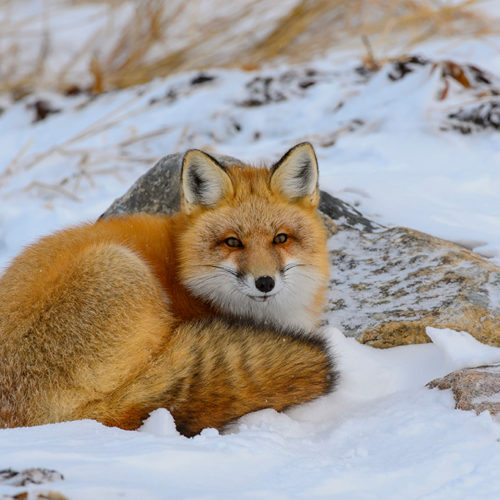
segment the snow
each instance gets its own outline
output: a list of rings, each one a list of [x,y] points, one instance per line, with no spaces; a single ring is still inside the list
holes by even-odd
[[[422,386],[432,378],[445,375],[451,369],[469,365],[467,360],[484,359],[485,347],[467,334],[433,330],[427,333],[449,339],[444,343],[397,347],[381,351],[361,344],[332,328],[326,331],[343,373],[339,389],[330,395],[282,414],[267,409],[244,416],[224,434],[208,428],[192,439],[179,436],[168,410],[157,409],[137,432],[105,427],[93,421],[82,421],[0,431],[1,447],[0,468],[22,469],[34,466],[58,470],[65,480],[27,488],[32,492],[59,491],[71,499],[106,498],[154,499],[171,498],[340,498],[350,499],[381,498],[497,498],[500,485],[498,480],[500,427],[487,412],[477,416],[471,412],[453,411],[453,399],[449,391],[429,390]],[[490,351],[489,362],[500,362],[500,348],[486,348]],[[0,485],[0,494],[11,494],[27,489]]]
[[[417,65],[403,78],[392,82],[390,65],[370,76],[360,74],[351,52],[332,52],[305,65],[270,66],[256,71],[208,69],[203,72],[214,79],[198,85],[192,83],[198,72],[181,73],[140,86],[91,98],[85,95],[65,97],[46,90],[17,101],[0,95],[0,220],[0,270],[27,244],[42,235],[80,221],[95,219],[162,155],[194,148],[230,155],[255,163],[274,161],[293,144],[310,139],[319,155],[321,188],[357,206],[362,213],[382,224],[407,226],[458,242],[500,264],[500,132],[490,128],[464,135],[450,128],[448,114],[487,97],[477,97],[484,89],[464,89],[451,80],[446,100],[438,100],[444,84],[436,65]],[[138,431],[125,431],[86,421],[0,431],[0,468],[44,467],[62,472],[64,481],[28,487],[34,499],[39,492],[59,491],[71,499],[264,498],[412,499],[499,498],[500,426],[490,415],[455,410],[451,392],[425,389],[425,383],[461,367],[500,363],[500,349],[482,345],[466,333],[427,328],[432,344],[397,347],[381,351],[359,344],[332,327],[325,331],[342,374],[337,392],[282,414],[269,409],[244,416],[222,435],[210,428],[190,440],[178,434],[169,411],[157,409]],[[419,51],[435,63],[449,58],[488,69],[495,87],[500,88],[499,38],[461,42],[426,42]],[[85,3],[50,18],[59,27],[57,43],[66,49],[53,56],[67,62],[79,37],[93,36],[96,30],[115,33],[97,4]],[[61,111],[33,124],[32,102],[42,98]],[[29,62],[33,54],[25,51],[35,36],[22,21],[21,61]],[[0,495],[11,495],[27,489],[0,484]],[[75,75],[86,69],[84,59],[74,62]],[[12,22],[24,19],[11,8]],[[500,309],[500,294],[489,293]],[[41,3],[32,1],[32,13],[36,13]],[[274,20],[281,11],[267,13]],[[54,14],[62,3],[53,2]]]
[[[500,162],[500,135],[494,131],[464,135],[454,131],[441,131],[447,114],[472,98],[459,90],[445,101],[435,100],[442,84],[430,65],[418,67],[399,81],[390,82],[387,67],[367,81],[360,79],[352,64],[331,68],[329,61],[319,60],[305,66],[280,68],[258,72],[212,70],[205,72],[215,80],[199,85],[190,84],[197,73],[181,74],[140,87],[103,95],[85,102],[81,98],[45,97],[63,111],[31,126],[33,112],[23,100],[9,105],[0,120],[0,161],[6,171],[0,178],[0,192],[8,207],[1,212],[0,239],[8,249],[0,255],[0,265],[17,252],[20,246],[57,227],[95,217],[136,178],[163,155],[193,147],[235,156],[250,162],[273,161],[297,141],[310,140],[315,145],[320,163],[321,187],[356,205],[366,215],[385,225],[402,225],[465,244],[500,263],[500,181],[497,166]],[[17,228],[24,225],[23,237],[14,244],[4,243],[11,236],[5,228],[10,222]],[[36,226],[22,223],[29,208],[29,213],[38,212]],[[271,95],[270,102],[257,106],[244,104],[257,96],[266,103],[266,92]],[[314,85],[303,89],[300,84],[311,79],[307,73],[315,70]],[[257,79],[273,78],[268,91]]]
[[[473,367],[497,363],[500,355],[500,349],[496,347],[483,344],[477,341],[466,332],[456,332],[446,329],[439,329],[427,327],[426,332],[434,344],[440,348],[445,352],[448,366],[450,371],[466,367]]]

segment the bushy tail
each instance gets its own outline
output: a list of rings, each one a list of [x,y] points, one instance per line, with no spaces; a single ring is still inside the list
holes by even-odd
[[[138,428],[152,410],[163,407],[169,410],[174,417],[178,431],[187,436],[193,436],[208,427],[220,429],[233,420],[247,413],[265,408],[273,408],[280,411],[294,405],[306,402],[329,392],[335,387],[338,376],[324,341],[319,337],[296,332],[280,331],[230,320],[212,319],[185,322],[175,328],[166,347],[141,373],[101,400],[92,402],[74,418],[94,418],[108,425],[131,429]]]
[[[174,379],[165,394],[166,406],[174,416],[178,430],[188,436],[196,434],[206,427],[220,428],[229,422],[249,412],[265,408],[273,408],[280,411],[288,407],[314,399],[331,391],[335,386],[338,376],[332,359],[327,351],[326,343],[319,337],[292,332],[280,331],[217,319],[211,319],[183,324],[177,329],[169,352]]]

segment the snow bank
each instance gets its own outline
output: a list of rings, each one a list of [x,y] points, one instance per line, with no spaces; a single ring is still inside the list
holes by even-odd
[[[481,359],[500,363],[500,348],[486,348],[467,334],[433,329],[429,333],[440,341],[435,344],[397,347],[381,351],[344,337],[338,330],[328,328],[328,335],[342,372],[339,391],[284,414],[265,409],[245,416],[222,436],[215,429],[207,429],[191,440],[178,434],[169,413],[165,409],[156,410],[137,432],[105,427],[91,420],[0,431],[0,468],[22,469],[35,466],[54,469],[63,474],[63,481],[28,488],[33,492],[58,491],[74,500],[119,498],[142,499],[182,498],[273,498],[320,497],[352,499],[363,498],[496,498],[500,488],[498,443],[500,427],[486,412],[480,415],[453,410],[454,402],[450,392],[424,389],[423,385],[434,377],[446,374],[452,364],[456,369]],[[11,494],[27,489],[0,485],[0,494]]]

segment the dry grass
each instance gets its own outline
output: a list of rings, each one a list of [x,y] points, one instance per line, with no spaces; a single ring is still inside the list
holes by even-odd
[[[172,129],[166,125],[146,133],[138,134],[115,143],[110,148],[109,144],[92,147],[79,147],[80,142],[97,137],[114,128],[125,120],[142,114],[149,109],[148,105],[137,107],[132,106],[141,98],[136,95],[127,100],[72,136],[63,141],[50,146],[40,152],[29,154],[33,139],[28,140],[4,169],[0,169],[0,189],[5,200],[14,198],[18,195],[19,189],[7,190],[10,181],[19,174],[32,170],[50,158],[60,156],[68,158],[73,167],[68,169],[67,173],[55,183],[50,183],[43,181],[32,181],[22,191],[33,191],[37,193],[43,193],[45,198],[52,198],[56,196],[62,196],[76,201],[80,200],[78,193],[81,183],[85,180],[89,185],[94,185],[94,178],[102,174],[113,175],[120,179],[120,173],[138,164],[147,167],[156,162],[159,156],[150,154],[131,152],[129,147],[136,143],[145,143],[155,137],[162,136]],[[108,167],[102,165],[113,165]]]
[[[182,11],[175,12],[171,19],[163,19],[161,10],[150,9],[152,24],[158,29],[141,31],[132,25],[129,30],[136,34],[136,44],[139,50],[127,52],[123,39],[107,61],[99,66],[112,69],[95,80],[100,82],[96,87],[123,87],[146,82],[157,76],[161,77],[175,72],[217,66],[255,68],[276,58],[294,62],[304,62],[341,44],[355,44],[361,48],[361,36],[369,36],[380,60],[396,42],[402,54],[429,38],[437,36],[451,37],[456,35],[481,36],[498,31],[496,24],[469,9],[479,0],[468,0],[452,5],[441,2],[430,2],[423,0],[404,0],[396,2],[389,0],[301,0],[293,9],[284,14],[270,33],[250,45],[241,42],[252,34],[234,28],[250,14],[248,6],[242,9],[234,16],[218,19],[217,28],[210,24],[199,24],[195,39],[187,39],[185,46],[178,50],[169,51],[166,46],[164,56],[146,62],[143,56],[149,47],[153,46],[156,38],[161,39],[162,29],[182,15]],[[113,72],[113,55],[125,55],[126,62]],[[269,8],[269,0],[254,0],[257,10],[264,11]],[[235,50],[227,52],[220,50],[229,45],[235,46]]]
[[[276,8],[273,0],[245,0],[231,4],[231,10],[223,7],[228,4],[215,0],[219,8],[211,19],[202,19],[202,14],[194,16],[206,0],[192,0],[188,2],[166,2],[162,0],[136,0],[133,14],[121,26],[121,35],[103,33],[82,42],[81,46],[70,60],[56,71],[55,79],[48,84],[64,90],[80,82],[73,81],[72,72],[76,62],[86,61],[92,91],[97,93],[114,88],[121,88],[142,83],[180,71],[199,69],[216,66],[254,68],[278,58],[283,61],[301,62],[339,46],[354,48],[364,54],[362,38],[374,52],[366,55],[374,61],[383,61],[388,55],[397,56],[416,49],[417,45],[433,37],[478,37],[500,32],[497,21],[478,14],[473,9],[481,0],[465,0],[454,4],[441,0],[299,0],[290,11],[281,11],[267,31],[259,28],[259,17]],[[43,33],[37,58],[30,71],[18,76],[16,70],[4,62],[0,66],[0,91],[36,87],[41,75],[47,74],[45,65],[49,51],[58,49],[50,45],[50,33]],[[16,30],[11,26],[7,29],[0,20],[0,40],[5,41],[11,32],[10,42],[0,46],[0,61],[14,61],[22,47],[13,34]],[[107,4],[111,16],[124,6],[126,0],[70,0],[67,5]],[[11,8],[15,0],[0,0],[0,9]],[[181,33],[175,32],[175,26],[187,26]],[[24,20],[25,24],[31,22],[29,17]],[[52,15],[50,9],[44,15]]]
[[[389,0],[352,0],[348,2],[341,0],[302,0],[270,35],[255,47],[251,56],[262,62],[281,55],[290,58],[303,60],[308,52],[318,53],[340,44],[368,36],[381,52],[387,51],[390,46],[397,46],[401,53],[411,49],[417,44],[436,36],[449,37],[466,35],[470,37],[486,35],[498,30],[492,21],[473,12],[470,8],[479,3],[477,0],[466,0],[453,5],[440,1],[433,2],[422,0],[400,0],[396,2]]]

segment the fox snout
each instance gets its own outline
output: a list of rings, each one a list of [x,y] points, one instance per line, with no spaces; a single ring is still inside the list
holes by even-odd
[[[275,285],[275,281],[271,276],[265,275],[267,276],[261,276],[255,280],[255,285],[258,290],[264,293],[268,293],[268,292],[272,291]]]
[[[283,279],[279,272],[274,273],[262,271],[256,274],[251,272],[245,273],[242,279],[243,285],[244,287],[242,291],[244,294],[257,301],[266,301],[267,298],[277,295],[283,288]]]

